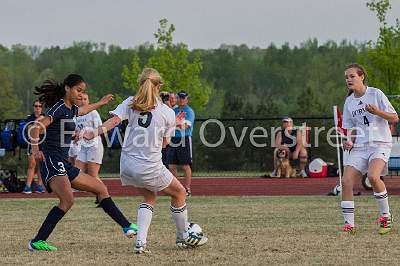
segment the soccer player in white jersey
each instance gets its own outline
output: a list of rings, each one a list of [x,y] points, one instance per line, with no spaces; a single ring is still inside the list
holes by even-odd
[[[162,84],[162,78],[156,69],[145,68],[140,76],[138,82],[140,86],[136,95],[128,98],[119,105],[115,110],[110,112],[114,116],[108,120],[96,130],[82,133],[85,139],[90,139],[111,129],[127,118],[129,123],[126,131],[120,159],[120,172],[122,185],[134,185],[144,197],[144,201],[139,206],[137,215],[138,231],[135,248],[135,253],[140,254],[147,252],[146,246],[148,230],[151,222],[157,192],[161,191],[171,197],[171,208],[172,217],[176,225],[176,245],[180,248],[199,246],[207,243],[207,238],[188,234],[188,214],[185,200],[186,196],[185,189],[177,179],[162,163],[161,149],[168,143],[177,123],[184,123],[184,112],[176,118],[173,110],[162,102],[159,94],[159,90]]]
[[[346,82],[349,92],[344,105],[343,123],[343,127],[347,129],[349,138],[344,144],[344,148],[349,151],[349,155],[347,159],[344,163],[345,166],[342,187],[342,200],[341,205],[345,223],[343,228],[344,232],[355,233],[354,212],[353,186],[364,174],[368,174],[368,178],[371,183],[378,206],[380,214],[379,223],[379,234],[385,234],[391,231],[393,224],[393,219],[389,209],[388,196],[384,182],[380,178],[381,175],[385,175],[387,170],[387,164],[391,152],[392,142],[392,138],[388,123],[394,123],[398,122],[398,115],[386,96],[381,90],[366,85],[367,77],[366,72],[362,66],[358,64],[351,64],[345,68],[345,76]]]
[[[97,177],[101,166],[103,157],[104,149],[100,136],[98,136],[91,140],[85,140],[83,139],[79,141],[80,150],[77,154],[75,166],[91,176]],[[76,124],[77,130],[93,130],[98,127],[102,125],[102,121],[100,116],[96,109],[83,116],[76,117]],[[89,99],[88,94],[84,93],[81,100],[81,106],[89,105]]]

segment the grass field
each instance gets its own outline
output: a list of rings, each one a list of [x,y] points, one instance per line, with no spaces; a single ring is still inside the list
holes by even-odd
[[[8,200],[2,199],[0,205],[0,234],[2,238],[0,252],[0,265],[14,264],[19,265],[175,265],[309,265],[375,265],[385,263],[397,265],[400,252],[398,245],[400,237],[397,227],[390,235],[379,236],[374,221],[377,217],[376,204],[372,197],[356,197],[356,219],[358,230],[356,235],[349,235],[339,232],[342,220],[337,197],[192,197],[189,201],[189,213],[191,220],[201,225],[209,238],[209,243],[205,246],[192,250],[178,250],[174,248],[175,236],[175,229],[170,216],[168,198],[160,197],[156,206],[148,241],[149,247],[152,253],[138,256],[133,253],[133,240],[125,238],[120,230],[102,210],[94,208],[93,199],[77,199],[73,208],[58,225],[48,241],[60,249],[53,253],[39,252],[30,253],[27,249],[27,242],[34,234],[50,208],[55,204],[56,200],[38,199]],[[130,198],[115,198],[121,209],[133,220],[136,216],[136,208],[140,200],[137,196]],[[400,197],[391,197],[392,208],[396,215],[400,207]]]

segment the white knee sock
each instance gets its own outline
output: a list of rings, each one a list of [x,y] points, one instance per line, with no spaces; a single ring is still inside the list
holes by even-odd
[[[374,195],[378,204],[378,206],[380,213],[381,216],[387,217],[390,215],[388,199],[388,195],[386,189],[382,192],[377,193],[375,192],[374,191]]]
[[[141,243],[139,244],[146,244],[148,231],[151,223],[153,212],[153,206],[149,204],[145,203],[141,203],[138,209],[137,216],[137,222],[138,230],[136,240],[137,245],[140,241]]]
[[[186,238],[187,238],[188,234],[187,232],[188,228],[188,214],[186,204],[184,206],[177,208],[176,208],[172,206],[170,207],[173,221],[175,222],[177,234],[176,232],[177,238],[178,239],[182,240]]]
[[[354,201],[342,201],[341,204],[342,211],[344,219],[344,223],[347,224],[351,224],[349,225],[354,226]]]

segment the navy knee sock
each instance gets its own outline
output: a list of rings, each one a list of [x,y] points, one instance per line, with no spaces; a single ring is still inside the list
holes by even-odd
[[[41,240],[45,241],[47,239],[54,229],[59,221],[62,219],[65,214],[66,213],[57,206],[56,206],[51,209],[42,225],[41,226],[37,234],[33,240],[31,241],[34,242]]]
[[[126,218],[115,204],[111,198],[112,197],[109,197],[102,200],[101,200],[100,204],[99,204],[108,215],[117,223],[122,227],[125,228],[125,227],[129,227],[131,223]]]

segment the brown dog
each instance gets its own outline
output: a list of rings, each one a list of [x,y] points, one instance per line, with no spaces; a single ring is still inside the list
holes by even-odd
[[[277,171],[277,177],[284,178],[296,177],[296,170],[291,167],[289,160],[289,153],[284,149],[279,149],[276,154],[277,158],[278,158]]]

